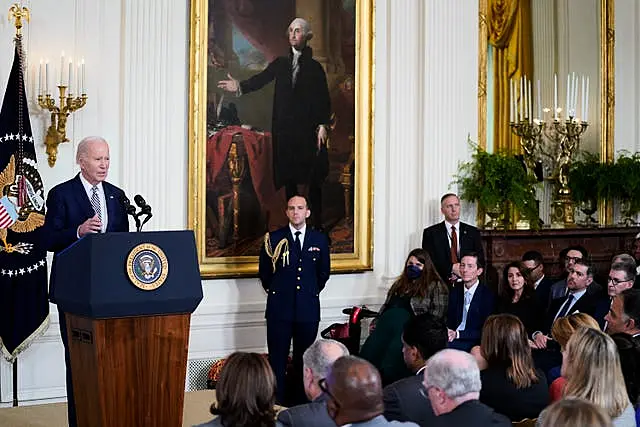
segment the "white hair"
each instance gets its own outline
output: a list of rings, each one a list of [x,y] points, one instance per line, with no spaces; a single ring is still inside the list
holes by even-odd
[[[309,368],[313,373],[314,379],[318,380],[327,377],[331,367],[337,358],[349,355],[349,352],[345,345],[335,340],[320,338],[310,345],[303,354],[303,366]],[[331,345],[340,350],[340,354],[330,353],[327,351]]]
[[[307,41],[311,40],[313,36],[313,32],[312,31],[309,22],[302,18],[296,18],[290,23],[289,28],[290,28],[295,25],[298,24],[300,25],[305,39]]]
[[[76,162],[79,163],[81,159],[85,156],[88,150],[88,145],[92,142],[100,142],[108,144],[106,140],[102,137],[98,136],[87,136],[80,141],[77,148],[76,155]]]
[[[481,389],[481,385],[480,372],[476,361],[474,357],[468,353],[452,349],[446,349],[437,353],[428,360],[426,366],[424,376],[425,385],[429,387],[435,387],[439,388],[451,399],[455,399],[470,393],[479,393]]]

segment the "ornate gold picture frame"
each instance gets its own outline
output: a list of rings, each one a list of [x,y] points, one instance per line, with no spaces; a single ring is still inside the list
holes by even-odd
[[[284,188],[276,188],[273,181],[271,118],[273,83],[255,92],[238,97],[218,89],[217,82],[231,74],[235,80],[243,80],[258,73],[277,57],[286,56],[288,51],[286,29],[293,18],[300,17],[308,20],[314,34],[309,43],[315,58],[324,68],[331,101],[331,130],[326,152],[329,167],[322,185],[322,227],[331,240],[332,272],[358,272],[372,269],[372,189],[374,30],[374,0],[269,0],[192,0],[191,7],[190,50],[188,223],[195,235],[202,278],[256,276],[259,250],[265,233],[286,224]]]

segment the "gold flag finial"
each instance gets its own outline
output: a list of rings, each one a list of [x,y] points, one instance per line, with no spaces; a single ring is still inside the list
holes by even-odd
[[[15,19],[16,34],[20,35],[23,24],[22,20],[24,19],[28,22],[30,22],[30,12],[28,8],[20,5],[16,3],[11,6],[9,10],[10,14],[8,19],[11,20],[12,18]]]

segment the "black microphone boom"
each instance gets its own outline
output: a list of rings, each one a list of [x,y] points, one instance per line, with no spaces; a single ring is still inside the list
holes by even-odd
[[[145,200],[140,194],[134,196],[134,201],[141,210],[133,215],[136,220],[137,231],[141,231],[143,226],[147,223],[152,216],[152,211],[151,206],[147,204]],[[142,215],[146,215],[141,224],[140,222],[140,218]]]

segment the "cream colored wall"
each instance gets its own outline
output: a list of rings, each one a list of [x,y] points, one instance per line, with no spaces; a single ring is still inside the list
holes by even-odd
[[[422,228],[439,220],[438,200],[447,188],[460,160],[468,159],[467,135],[477,135],[477,8],[468,0],[403,0],[400,8],[397,1],[377,0],[376,5],[374,188],[374,271],[361,274],[332,276],[321,298],[323,325],[345,320],[341,308],[356,303],[379,304],[391,279],[400,272],[407,250],[420,245]],[[46,56],[55,65],[61,50],[74,57],[85,56],[89,104],[71,117],[68,135],[74,142],[62,147],[56,168],[49,168],[43,155],[42,136],[49,118],[32,104],[31,113],[41,172],[47,189],[77,173],[72,156],[78,139],[90,134],[104,135],[111,143],[112,163],[109,180],[130,194],[143,193],[156,212],[147,230],[186,229],[187,168],[188,2],[176,0],[140,0],[132,1],[96,0],[31,0],[23,3],[32,9],[32,20],[26,31],[25,42],[31,66]],[[263,314],[265,297],[256,279],[203,280],[204,300],[193,316],[189,354],[190,359],[220,357],[234,350],[262,350],[266,347]],[[52,305],[51,328],[19,358],[19,397],[24,403],[64,399],[64,366],[55,306]],[[13,28],[7,21],[7,12],[0,9],[0,91],[3,95],[11,61]],[[0,362],[0,401],[6,404],[11,400],[11,366],[4,362]],[[473,223],[474,212],[468,207],[464,216]],[[28,88],[31,101],[34,95],[32,83]]]

